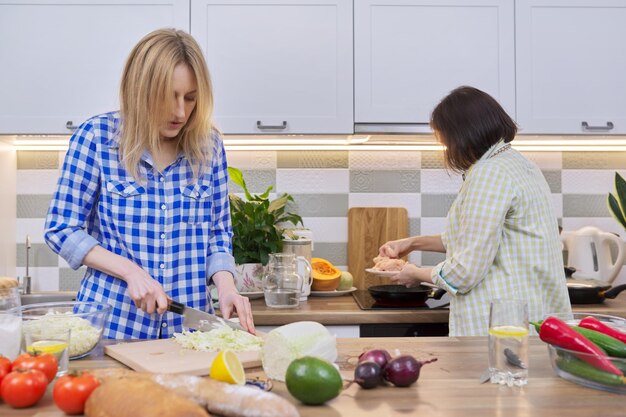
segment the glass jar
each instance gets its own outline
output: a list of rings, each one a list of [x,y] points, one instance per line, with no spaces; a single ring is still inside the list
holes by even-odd
[[[266,305],[273,308],[293,308],[298,307],[303,284],[303,279],[296,271],[296,259],[294,254],[282,253],[274,253],[269,255],[269,261],[262,281],[265,301]]]

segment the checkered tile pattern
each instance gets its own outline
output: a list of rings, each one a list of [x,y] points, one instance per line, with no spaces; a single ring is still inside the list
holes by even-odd
[[[271,184],[276,192],[288,192],[294,195],[296,211],[302,215],[306,226],[312,229],[315,237],[314,255],[329,259],[343,269],[347,264],[347,211],[350,206],[405,206],[409,213],[410,234],[433,234],[443,231],[446,214],[462,182],[461,177],[444,170],[441,152],[435,151],[227,151],[228,164],[242,169],[247,182],[253,192],[263,192]],[[613,188],[613,177],[616,170],[626,177],[626,152],[524,152],[524,156],[537,163],[551,188],[553,209],[559,223],[567,230],[574,230],[589,224],[606,231],[617,233],[624,239],[626,233],[610,215],[606,206],[606,196]],[[42,152],[18,151],[17,191],[17,231],[16,235],[18,275],[23,275],[25,263],[24,240],[26,234],[30,234],[33,242],[30,273],[33,277],[34,290],[77,290],[82,273],[70,269],[66,262],[56,256],[43,244],[43,222],[65,152]],[[411,261],[425,265],[435,265],[443,259],[441,254],[420,253],[411,255]],[[616,282],[626,283],[626,267]],[[401,181],[402,174],[410,174],[411,181]],[[392,174],[395,170],[401,174],[396,180]],[[238,191],[235,185],[230,184],[232,191]]]

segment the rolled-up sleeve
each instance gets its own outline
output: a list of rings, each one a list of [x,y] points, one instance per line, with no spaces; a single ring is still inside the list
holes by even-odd
[[[225,151],[221,137],[215,132],[213,138],[214,145],[213,154],[212,174],[213,198],[213,223],[212,234],[209,243],[207,257],[207,277],[212,277],[217,271],[228,271],[235,275],[235,263],[232,254],[232,239],[233,233],[232,229],[228,196],[228,180],[227,161]]]
[[[80,267],[85,256],[91,249],[100,243],[86,231],[87,222],[91,214],[98,196],[100,185],[100,171],[96,157],[97,147],[93,140],[93,126],[88,122],[80,127],[72,137],[65,158],[58,183],[47,213],[44,236],[46,242],[50,248],[68,262],[73,269]]]

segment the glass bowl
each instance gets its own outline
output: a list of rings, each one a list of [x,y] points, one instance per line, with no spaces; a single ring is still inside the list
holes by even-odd
[[[619,377],[611,377],[609,373],[605,371],[597,372],[595,368],[586,361],[592,359],[595,355],[565,349],[549,344],[547,345],[552,368],[559,377],[586,387],[621,394],[626,394],[626,379],[622,378],[620,383]],[[556,316],[570,325],[577,325],[582,318],[591,316],[601,321],[605,324],[626,333],[626,319],[618,317],[606,315],[587,313],[566,313],[562,314],[552,314],[549,316]],[[608,357],[615,366],[626,374],[626,358]]]
[[[96,347],[102,336],[105,324],[111,311],[111,306],[105,303],[73,301],[71,302],[59,302],[32,304],[18,307],[22,314],[23,328],[28,328],[31,333],[41,335],[54,334],[56,328],[71,328],[69,348],[70,360],[85,357]]]

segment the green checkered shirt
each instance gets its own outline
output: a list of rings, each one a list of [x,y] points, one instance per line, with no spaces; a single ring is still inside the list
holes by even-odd
[[[446,250],[446,260],[433,268],[432,277],[434,283],[448,291],[451,297],[449,332],[450,336],[466,336],[487,335],[490,300],[498,298],[524,299],[528,301],[530,320],[541,320],[547,313],[571,311],[564,273],[561,244],[559,239],[557,220],[552,208],[550,190],[539,168],[514,149],[508,149],[490,158],[505,143],[499,142],[471,167],[459,192],[449,211],[445,230],[441,237]]]

